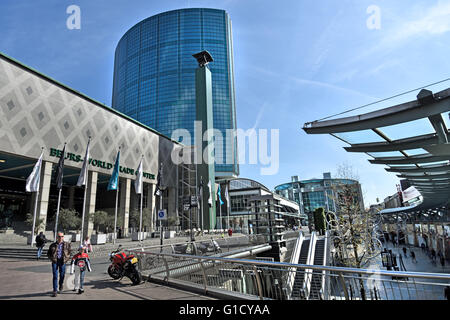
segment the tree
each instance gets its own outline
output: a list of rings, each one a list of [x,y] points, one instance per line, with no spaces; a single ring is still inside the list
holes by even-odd
[[[34,234],[35,233],[37,234],[40,230],[44,228],[44,219],[38,218],[36,218]],[[32,228],[34,217],[31,213],[27,213],[26,216],[26,220],[25,222]]]
[[[104,211],[96,211],[95,213],[94,211],[93,218],[94,227],[96,230],[97,234],[99,233],[100,229],[104,232],[106,231],[106,227],[108,220],[108,213]]]
[[[65,234],[70,229],[80,229],[81,225],[81,219],[78,215],[77,211],[73,209],[64,209],[64,208],[60,210],[58,221],[58,227],[62,229]]]
[[[315,230],[320,232],[321,236],[325,234],[326,226],[326,219],[325,215],[324,208],[320,207],[315,210],[313,214],[314,220]]]
[[[135,209],[131,210],[130,214],[129,215],[129,223],[130,227],[139,228],[140,220],[140,210],[135,208]],[[149,229],[151,225],[151,208],[143,208],[142,213],[142,229],[147,228]]]

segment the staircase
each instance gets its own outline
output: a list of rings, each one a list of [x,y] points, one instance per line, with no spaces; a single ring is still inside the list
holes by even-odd
[[[37,256],[37,248],[35,247],[31,247],[31,246],[27,248],[21,247],[17,248],[11,247],[13,248],[0,248],[0,258],[10,258],[19,259],[32,260],[36,260]],[[40,260],[48,260],[47,256],[47,252],[48,246],[46,246],[47,248],[44,247]]]
[[[304,298],[303,287],[304,278],[305,274],[304,270],[297,270],[294,283],[292,294],[292,298],[297,299],[299,299]],[[298,264],[306,264],[308,257],[309,247],[310,243],[310,239],[305,239],[302,244],[302,245],[298,262]]]
[[[321,300],[322,298],[321,294],[322,284],[322,272],[315,271],[312,276],[310,292],[309,299],[312,300]],[[318,239],[316,243],[315,250],[314,261],[314,265],[319,266],[324,266],[325,248],[325,238],[322,239]]]

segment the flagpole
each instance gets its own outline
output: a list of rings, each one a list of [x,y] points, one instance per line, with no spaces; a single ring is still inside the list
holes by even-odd
[[[58,163],[57,174],[58,172],[57,179],[57,187],[59,188],[58,199],[56,216],[55,223],[54,241],[56,242],[57,232],[58,222],[60,210],[60,206],[62,190],[63,169],[64,163],[65,151],[66,143],[64,143],[64,147]],[[61,177],[61,181],[60,182],[59,177]]]
[[[91,138],[90,136],[88,140],[88,145],[87,145],[85,158],[83,162],[82,170],[85,170],[84,174],[83,171],[81,174],[83,174],[83,178],[85,178],[84,187],[84,195],[82,213],[81,231],[80,238],[80,246],[82,245],[84,230],[84,221],[85,217],[86,201],[87,191],[89,172],[88,168],[89,166],[89,146]],[[85,164],[86,166],[83,165]]]
[[[139,237],[141,241],[143,240],[142,237],[142,229],[143,211],[143,191],[144,193],[143,183],[142,179],[140,179],[140,195],[141,196],[140,201],[140,224]],[[143,171],[143,161],[144,155],[142,155],[140,172],[138,173],[140,176],[140,178],[142,177]]]
[[[196,182],[195,191],[196,189],[197,206],[197,229],[199,228],[200,220],[200,215],[198,201],[198,175],[197,168],[198,170],[198,166],[196,163],[195,168]],[[192,217],[191,218],[192,220]]]
[[[139,237],[138,237],[140,241],[144,240],[142,238],[142,222],[143,216],[142,218],[143,212],[142,213],[143,209],[143,195],[141,191],[140,204],[140,224],[139,233]]]
[[[203,225],[203,211],[202,213],[203,203],[202,205],[203,201],[202,196],[200,197],[199,208],[199,223],[201,227],[201,234],[203,235],[204,230],[202,229],[204,228]],[[202,192],[202,191],[203,190],[199,191]]]
[[[118,177],[116,192],[115,212],[114,228],[113,233],[113,244],[115,244],[116,237],[117,219],[118,202],[119,186],[119,179]]]
[[[32,231],[31,242],[31,246],[33,246],[34,242],[34,236],[35,232],[34,231],[35,229],[36,217],[38,202],[39,192],[39,188],[36,193],[36,197],[34,210],[33,221]]]
[[[35,204],[33,218],[32,232],[31,239],[31,247],[32,247],[34,243],[34,239],[36,219],[38,202],[40,186],[40,177],[39,179],[39,183],[37,187]],[[41,173],[42,163],[41,161],[39,172],[39,177]],[[41,157],[43,152],[44,147],[42,147],[41,150]]]
[[[230,229],[230,199],[229,190],[230,192],[229,188],[230,190],[229,186],[229,182],[228,181],[227,190],[226,188],[227,196],[227,229]]]
[[[222,205],[220,201],[220,197],[219,199],[219,215],[220,229],[223,229],[222,226],[223,228],[222,223],[222,216],[221,211],[222,213],[221,209]]]
[[[83,204],[82,217],[81,231],[80,238],[80,246],[82,245],[84,230],[85,209],[86,203],[87,190],[88,182],[88,173],[89,175],[88,171],[86,177],[86,182],[84,186],[85,187],[84,194]]]
[[[54,241],[56,242],[57,229],[58,223],[58,219],[60,210],[60,206],[61,194],[62,189],[63,188],[59,189],[58,201],[57,206],[56,218],[55,223]]]
[[[113,235],[113,244],[117,243],[116,242],[117,232],[117,223],[118,203],[118,199],[119,191],[120,179],[119,174],[120,168],[118,165],[117,170],[117,179],[116,183],[117,183],[116,189],[116,193],[115,212],[114,226]],[[120,151],[121,147],[119,145],[119,149],[117,157],[115,166],[120,164],[116,163],[119,159]]]

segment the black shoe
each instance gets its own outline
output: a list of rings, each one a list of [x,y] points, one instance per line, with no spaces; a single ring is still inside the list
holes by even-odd
[[[62,283],[59,287],[58,293],[61,293],[63,290],[63,285]]]
[[[52,297],[56,297],[57,296],[57,292],[56,291],[52,293]]]
[[[84,290],[83,289],[79,289],[78,292],[78,294],[80,294],[84,293]]]

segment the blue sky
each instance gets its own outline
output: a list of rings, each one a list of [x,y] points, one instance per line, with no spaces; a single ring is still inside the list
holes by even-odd
[[[277,175],[261,176],[259,165],[241,165],[241,176],[256,179],[270,188],[290,180],[291,175],[297,175],[302,179],[321,177],[323,172],[335,173],[338,165],[345,162],[353,166],[362,184],[366,206],[395,192],[398,180],[394,174],[386,172],[382,166],[369,164],[367,155],[347,153],[343,148],[346,144],[328,135],[308,135],[301,129],[304,123],[315,120],[449,77],[450,63],[450,1],[382,1],[372,0],[270,1],[262,0],[194,1],[155,1],[151,0],[115,1],[48,0],[44,1],[2,0],[0,4],[0,51],[101,102],[111,105],[114,50],[121,36],[134,24],[147,17],[168,10],[189,7],[205,7],[226,9],[232,19],[234,48],[237,124],[241,129],[280,129],[280,167]],[[66,8],[73,3],[81,8],[81,30],[68,30]],[[369,29],[366,22],[372,16],[367,10],[373,4],[380,9],[380,29]],[[417,92],[360,111],[365,112],[414,99]],[[449,82],[429,88],[436,91],[449,87]]]

